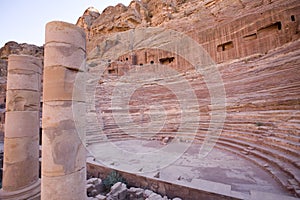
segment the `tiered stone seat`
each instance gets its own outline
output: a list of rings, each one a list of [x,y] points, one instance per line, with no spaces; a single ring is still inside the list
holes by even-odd
[[[300,49],[295,47],[300,44],[300,40],[275,50],[266,55],[262,55],[246,60],[236,60],[217,65],[222,76],[226,92],[226,119],[220,136],[217,140],[216,148],[232,152],[251,161],[268,172],[285,188],[293,194],[299,194],[300,184],[300,111],[299,96],[300,92],[299,66]],[[193,112],[199,112],[200,121],[192,125],[198,131],[196,137],[193,133],[185,132],[178,132],[178,126],[172,130],[172,124],[166,120],[166,127],[163,127],[159,133],[145,132],[137,138],[146,140],[153,139],[161,141],[165,137],[178,137],[183,142],[193,142],[202,143],[210,126],[211,109],[209,92],[202,77],[194,71],[182,72],[183,77],[190,82],[199,100],[199,109],[193,108]],[[111,141],[126,140],[134,138],[131,134],[132,127],[124,122],[124,126],[120,128],[115,122],[110,105],[113,88],[118,80],[118,75],[108,78],[105,86],[97,84],[96,98],[99,98],[95,109],[91,114],[102,118],[103,124],[100,128],[94,121],[88,129],[87,143],[104,142],[107,138]],[[165,99],[159,99],[159,90],[152,93],[147,92],[147,98],[155,100],[165,106],[164,113],[172,119],[176,119],[180,112],[169,109],[176,106],[176,101],[169,100],[170,93],[164,93]],[[181,84],[175,77],[169,78],[169,85]],[[139,102],[137,98],[134,105],[138,111]],[[100,130],[105,135],[99,136]],[[114,110],[115,114],[122,111]],[[138,93],[137,97],[144,93]]]

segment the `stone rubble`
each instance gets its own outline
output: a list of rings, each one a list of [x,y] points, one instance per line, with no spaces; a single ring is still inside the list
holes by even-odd
[[[118,182],[113,185],[110,190],[111,191],[106,194],[105,195],[104,185],[101,179],[99,178],[91,178],[86,181],[86,183],[87,195],[89,200],[143,200],[182,200],[182,199],[178,197],[173,198],[168,198],[167,196],[163,196],[163,197],[159,194],[147,189],[138,188],[134,187],[127,188],[127,185],[124,183]]]

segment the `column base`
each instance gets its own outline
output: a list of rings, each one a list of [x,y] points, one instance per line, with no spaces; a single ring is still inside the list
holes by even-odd
[[[78,200],[83,200],[87,199],[86,192],[86,169],[85,167],[79,171],[77,171],[73,173],[61,176],[48,176],[42,175],[41,182],[42,182],[41,191],[41,199],[44,200]]]
[[[39,179],[37,182],[27,187],[20,190],[8,192],[9,191],[4,191],[2,188],[0,191],[0,199],[3,200],[40,200],[41,183]]]

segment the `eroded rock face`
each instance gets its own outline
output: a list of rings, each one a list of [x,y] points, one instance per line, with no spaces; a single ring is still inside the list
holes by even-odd
[[[0,58],[3,59],[7,59],[10,54],[20,54],[31,55],[36,57],[43,58],[43,47],[39,47],[35,45],[23,43],[19,44],[17,42],[11,41],[9,42],[7,42],[0,50]]]
[[[91,38],[90,37],[90,34],[89,34],[92,23],[98,18],[100,14],[98,10],[93,7],[89,7],[89,8],[85,10],[84,14],[80,17],[79,18],[76,24],[80,27],[84,29],[87,34],[87,39]]]
[[[224,44],[231,41],[235,46],[244,41],[232,41],[237,35],[242,37],[246,40],[250,40],[256,37],[259,39],[266,31],[271,34],[276,35],[269,30],[276,27],[276,22],[281,23],[283,32],[299,31],[298,23],[296,21],[297,9],[292,9],[297,7],[297,0],[286,1],[282,0],[276,1],[271,1],[258,0],[254,1],[242,0],[227,1],[213,0],[205,0],[201,1],[191,0],[170,0],[166,1],[147,0],[133,1],[127,6],[120,4],[108,7],[99,15],[87,9],[82,17],[79,18],[77,25],[85,28],[90,41],[87,45],[87,50],[90,51],[100,42],[104,40],[110,34],[136,28],[149,27],[162,27],[186,33],[201,44],[206,45],[214,45],[206,48],[212,55],[218,46],[222,49]],[[236,57],[243,57],[243,55],[230,56],[219,60],[222,61]],[[285,11],[291,13],[288,19],[283,16]],[[266,19],[273,15],[276,16],[273,20]],[[218,57],[212,57],[218,60]],[[238,29],[239,33],[235,33]],[[291,22],[295,23],[292,26]],[[295,38],[287,40],[294,40]],[[270,49],[274,48],[273,45]]]
[[[110,6],[105,9],[101,14],[90,11],[90,7],[86,10],[82,17],[78,18],[77,25],[85,29],[88,40],[92,40],[98,35],[102,35],[107,34],[124,31],[138,27],[146,27],[150,25],[150,18],[151,16],[145,4],[139,1],[132,1],[128,7],[122,4],[118,4],[115,6]]]

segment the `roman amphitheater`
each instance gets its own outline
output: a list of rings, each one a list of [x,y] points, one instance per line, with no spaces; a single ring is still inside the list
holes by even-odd
[[[45,45],[41,47],[10,42],[0,49],[0,102],[1,106],[0,149],[3,155],[2,184],[0,199],[26,199],[61,200],[105,199],[109,200],[126,199],[175,199],[193,200],[204,199],[248,199],[257,200],[268,199],[277,200],[300,198],[300,17],[300,1],[293,0],[134,0],[127,6],[120,4],[106,8],[101,14],[95,8],[89,7],[75,24],[58,21],[49,22],[46,26]],[[113,173],[116,179],[107,190],[102,189]]]

